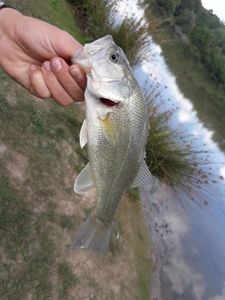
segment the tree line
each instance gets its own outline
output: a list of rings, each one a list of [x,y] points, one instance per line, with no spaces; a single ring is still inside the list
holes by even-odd
[[[225,24],[214,14],[212,10],[206,10],[202,5],[201,0],[156,0],[157,4],[164,8],[167,14],[172,18],[176,25],[178,25],[182,28],[183,32],[187,34],[190,40],[194,50],[198,55],[205,66],[214,78],[224,85],[225,83]],[[147,1],[152,3],[152,0]]]

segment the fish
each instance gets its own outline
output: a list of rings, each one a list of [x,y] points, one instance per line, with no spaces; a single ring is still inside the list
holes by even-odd
[[[80,144],[82,149],[86,144],[89,162],[76,178],[74,185],[74,191],[79,194],[83,194],[95,187],[97,191],[97,203],[95,209],[81,225],[76,234],[72,245],[72,249],[85,248],[104,255],[108,252],[111,236],[114,216],[123,195],[129,188],[145,186],[152,183],[152,176],[145,161],[145,148],[149,131],[148,113],[145,99],[123,50],[114,43],[112,36],[108,35],[91,43],[85,44],[82,50],[75,54],[72,59],[72,63],[75,63],[86,72],[87,80],[87,86],[85,92],[85,118],[80,133]]]

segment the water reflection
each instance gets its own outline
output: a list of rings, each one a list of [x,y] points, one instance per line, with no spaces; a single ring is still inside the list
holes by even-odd
[[[155,254],[155,263],[160,265],[159,273],[159,277],[157,281],[153,283],[155,287],[154,294],[152,295],[152,299],[194,299],[201,300],[206,290],[206,285],[203,276],[194,265],[187,262],[185,258],[183,239],[187,236],[190,228],[190,221],[185,212],[184,208],[175,200],[176,198],[172,190],[163,184],[159,189],[156,189],[153,197],[155,202],[148,202],[148,194],[154,192],[151,188],[141,193],[142,199],[144,199],[143,204],[145,208],[146,219],[149,220],[149,225],[151,228],[156,253]],[[189,248],[189,254],[192,258],[198,254],[198,248],[192,243]]]
[[[162,55],[160,47],[153,42],[149,35],[149,52],[141,64],[135,67],[134,71],[141,86],[154,90],[155,96],[161,104],[160,109],[164,111],[174,108],[173,118],[169,121],[171,129],[181,128],[182,132],[185,132],[185,138],[180,138],[180,144],[189,143],[193,149],[202,150],[196,155],[202,170],[206,173],[199,173],[201,183],[194,195],[189,196],[181,191],[176,191],[162,183],[156,181],[154,185],[145,190],[140,191],[143,204],[145,216],[154,246],[155,271],[152,276],[151,287],[151,299],[174,300],[178,299],[187,300],[225,300],[225,203],[225,182],[221,176],[225,177],[224,154],[213,140],[214,130],[207,130],[199,119],[190,100],[184,97],[178,88],[175,77],[171,73]],[[117,13],[119,17],[116,22],[120,20],[126,15],[139,18],[143,17],[143,22],[146,22],[144,18],[144,8],[139,6],[137,0],[127,0],[125,1],[117,1]],[[206,205],[195,205],[201,202]],[[205,154],[201,151],[206,150]]]

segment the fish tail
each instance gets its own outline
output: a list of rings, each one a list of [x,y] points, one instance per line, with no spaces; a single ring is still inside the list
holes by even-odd
[[[107,253],[109,246],[112,228],[112,223],[110,224],[105,224],[98,220],[94,214],[93,213],[89,215],[89,216],[81,225],[76,234],[72,245],[72,249],[85,248],[93,251],[98,254],[102,255]]]

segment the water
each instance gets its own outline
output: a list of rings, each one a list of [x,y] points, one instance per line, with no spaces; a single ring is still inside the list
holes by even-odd
[[[207,183],[202,185],[197,194],[189,197],[183,192],[176,193],[170,187],[156,181],[154,185],[141,191],[141,196],[146,220],[154,247],[153,256],[155,267],[151,280],[151,299],[174,300],[178,299],[187,300],[225,300],[225,294],[225,183],[221,176],[225,176],[225,156],[213,139],[213,130],[208,130],[199,120],[190,100],[183,95],[176,84],[176,79],[166,64],[159,46],[155,44],[149,35],[148,54],[143,62],[134,68],[135,73],[140,85],[146,88],[146,80],[149,86],[159,81],[162,86],[168,86],[161,93],[162,110],[169,110],[173,106],[178,108],[170,123],[171,128],[185,128],[185,135],[191,135],[192,147],[207,150],[208,154],[201,153],[199,158],[203,163],[202,168],[204,172],[212,174]],[[144,16],[144,8],[138,6],[137,0],[128,0],[126,1],[117,1],[118,22],[126,15],[140,18]],[[206,164],[206,159],[213,164]],[[204,205],[205,199],[209,204]]]

